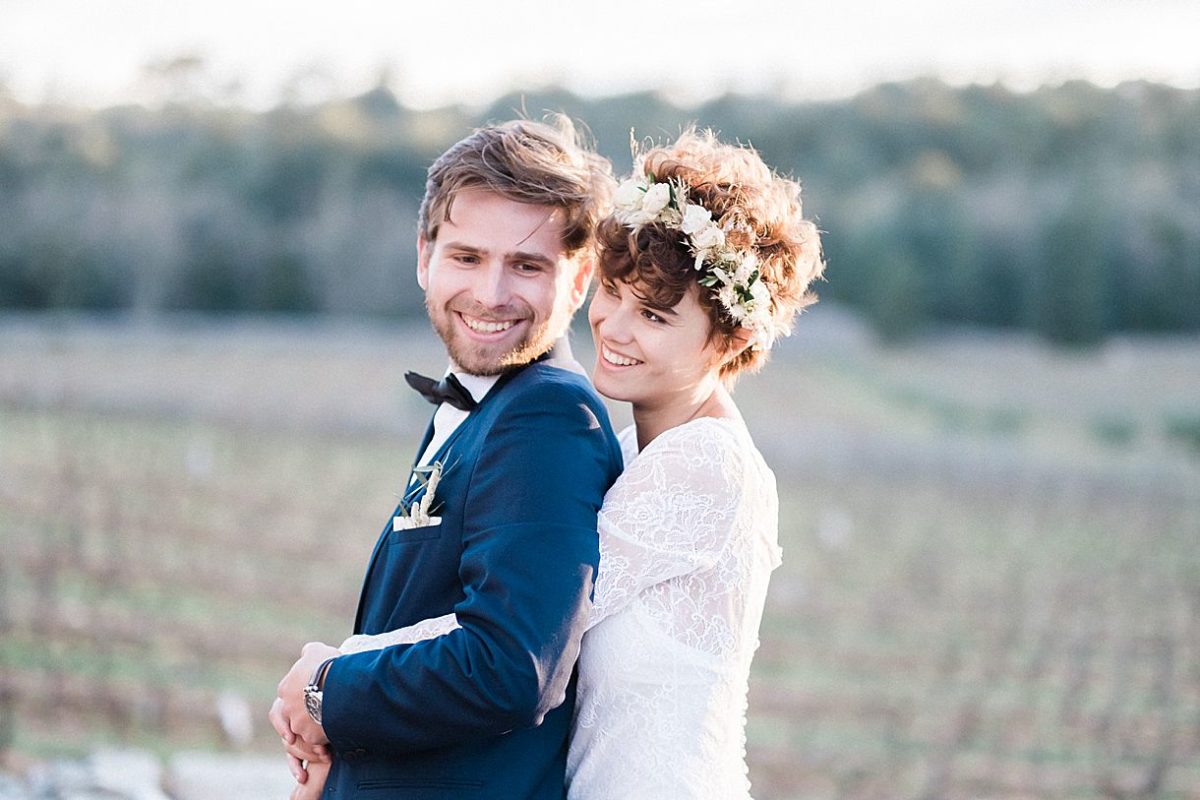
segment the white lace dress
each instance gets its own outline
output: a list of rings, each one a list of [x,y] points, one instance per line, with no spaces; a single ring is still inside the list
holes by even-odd
[[[567,766],[568,797],[572,800],[687,800],[691,799],[736,800],[749,797],[744,731],[749,670],[754,653],[770,574],[781,562],[777,538],[778,503],[775,481],[741,421],[702,417],[662,433],[639,454],[632,427],[620,433],[626,469],[606,495],[599,518],[600,562],[591,621],[581,649],[576,713]],[[341,648],[347,652],[430,637],[457,627],[453,614],[379,636],[350,638]]]

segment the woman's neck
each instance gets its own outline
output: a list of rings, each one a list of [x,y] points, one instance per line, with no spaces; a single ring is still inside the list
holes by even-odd
[[[657,404],[633,404],[633,415],[639,451],[643,450],[651,441],[666,431],[702,417],[740,419],[740,415],[728,391],[719,383],[715,383],[708,391],[674,401]]]

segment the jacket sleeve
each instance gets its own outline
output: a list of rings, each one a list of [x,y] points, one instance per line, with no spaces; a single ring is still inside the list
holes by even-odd
[[[436,638],[338,658],[327,672],[323,705],[324,728],[335,749],[397,754],[446,745],[534,725],[563,702],[585,628],[598,558],[597,515],[604,493],[619,470],[607,426],[601,424],[583,389],[569,384],[547,383],[505,399],[509,406],[488,433],[469,481],[464,504],[463,549],[458,570],[465,598],[453,609],[460,627]]]

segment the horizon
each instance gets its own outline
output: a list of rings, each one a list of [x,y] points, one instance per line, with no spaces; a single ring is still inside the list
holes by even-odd
[[[1116,92],[1128,87],[1144,86],[1184,93],[1199,93],[1200,86],[1182,86],[1168,82],[1135,77],[1107,85],[1084,77],[1067,77],[1030,86],[1014,86],[1004,80],[955,82],[938,75],[916,75],[910,77],[887,79],[858,88],[845,95],[814,98],[800,98],[764,91],[731,90],[698,98],[674,96],[669,92],[651,88],[631,89],[604,94],[587,94],[561,84],[551,83],[533,88],[511,87],[472,102],[450,101],[439,105],[423,106],[408,101],[391,85],[380,83],[340,94],[296,101],[282,98],[273,106],[257,106],[201,94],[188,98],[131,99],[107,105],[93,105],[56,98],[45,98],[28,101],[11,95],[0,75],[0,110],[6,100],[27,110],[50,109],[89,113],[126,109],[137,109],[153,112],[180,105],[204,106],[210,109],[262,114],[281,109],[308,110],[355,101],[383,89],[406,111],[416,113],[435,113],[441,111],[460,111],[469,115],[478,113],[509,95],[519,94],[522,98],[561,93],[586,103],[627,98],[649,93],[658,101],[682,111],[690,112],[726,98],[762,98],[781,107],[830,104],[849,102],[887,86],[908,87],[931,83],[955,92],[973,89],[999,90],[1015,97],[1029,97],[1043,91],[1058,91],[1069,85],[1082,84],[1102,92]],[[561,110],[546,108],[546,112]]]

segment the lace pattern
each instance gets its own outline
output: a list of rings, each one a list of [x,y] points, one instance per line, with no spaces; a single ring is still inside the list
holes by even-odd
[[[770,574],[781,561],[777,538],[778,505],[775,481],[740,422],[705,418],[668,430],[637,454],[632,429],[621,432],[627,468],[607,494],[600,517],[601,562],[590,629],[583,639],[575,723],[568,758],[568,796],[573,800],[621,797],[724,800],[749,797],[744,734],[748,678]]]
[[[406,627],[375,635],[358,634],[348,637],[338,648],[343,655],[379,649],[398,644],[409,644],[437,637],[452,632],[460,627],[455,614],[451,613],[440,617],[427,619]]]

